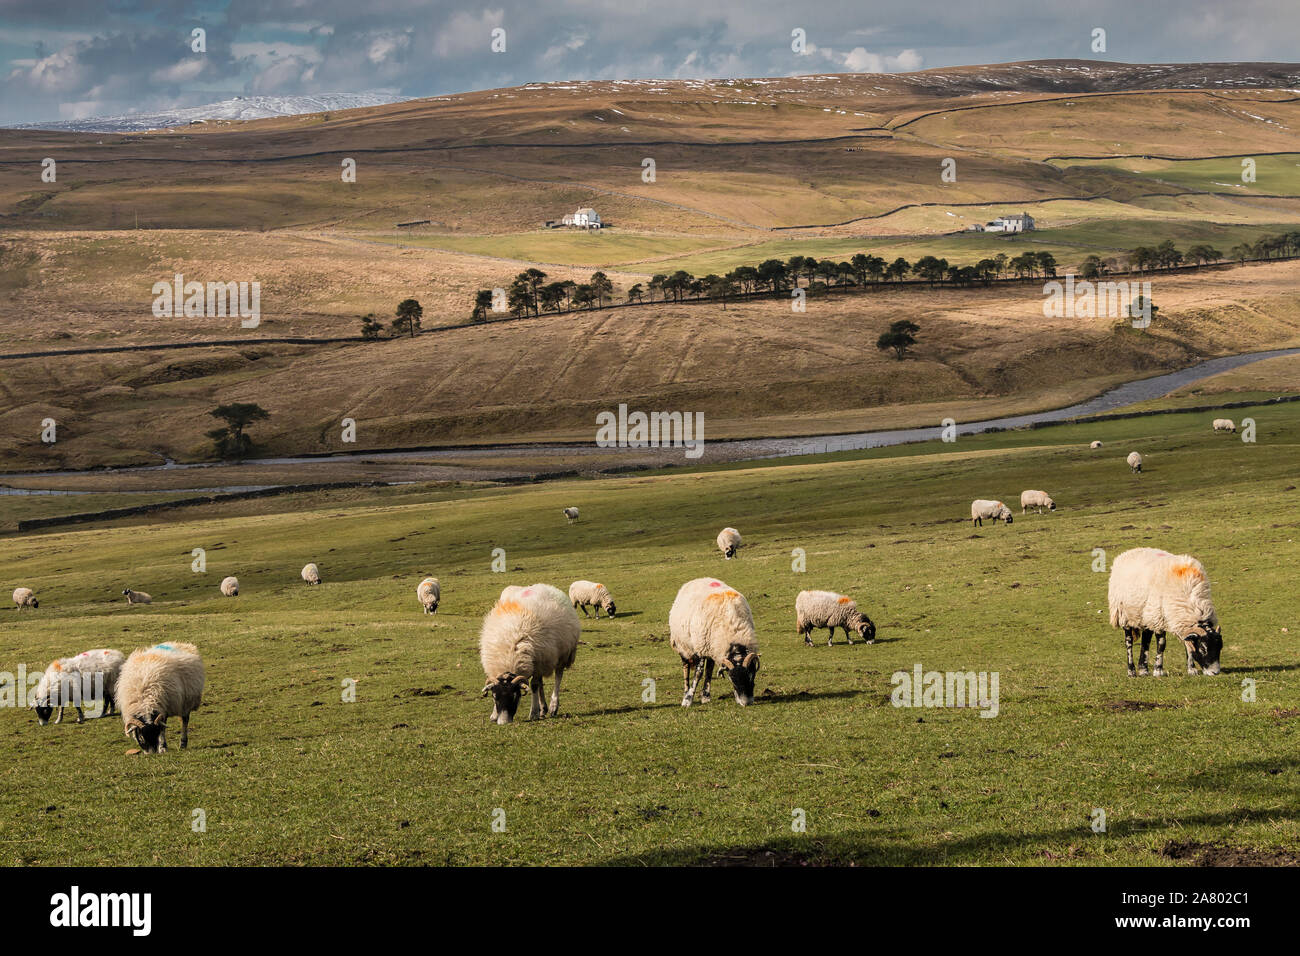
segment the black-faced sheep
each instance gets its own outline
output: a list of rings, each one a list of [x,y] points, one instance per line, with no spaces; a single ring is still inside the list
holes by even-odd
[[[727,527],[720,532],[716,542],[725,559],[729,560],[734,557],[743,544],[741,536],[735,528]]]
[[[1214,431],[1221,431],[1235,432],[1236,428],[1235,423],[1230,419],[1219,418],[1213,421],[1212,426]]]
[[[39,608],[39,602],[35,597],[33,590],[27,587],[17,587],[13,593],[13,600],[16,606],[16,610],[20,611],[25,607],[29,607],[33,609]]]
[[[1142,472],[1143,458],[1140,453],[1134,451],[1129,454],[1126,460],[1132,472],[1136,474]]]
[[[118,682],[124,659],[120,651],[108,649],[96,649],[74,656],[53,661],[42,675],[31,698],[31,703],[40,725],[45,727],[56,707],[58,712],[55,724],[61,723],[65,705],[76,708],[78,725],[85,720],[81,704],[88,700],[102,700],[103,708],[99,716],[109,716],[114,713]]]
[[[144,605],[151,604],[152,598],[148,593],[127,588],[121,592],[126,598],[128,605],[140,604]]]
[[[1124,630],[1129,676],[1147,676],[1147,653],[1153,633],[1157,639],[1154,676],[1163,676],[1163,657],[1167,632],[1183,641],[1187,652],[1187,672],[1192,675],[1198,665],[1204,674],[1215,675],[1220,672],[1220,657],[1223,641],[1204,568],[1199,561],[1188,555],[1174,555],[1158,549],[1143,547],[1124,552],[1112,563],[1108,593],[1110,624]],[[1133,658],[1133,641],[1139,637],[1141,641],[1139,665],[1135,672]]]
[[[759,657],[751,609],[743,595],[715,578],[698,578],[681,586],[671,609],[669,619],[671,645],[683,662],[685,690],[681,706],[690,707],[702,673],[704,680],[701,702],[709,702],[711,679],[715,664],[725,670],[732,684],[735,699],[742,707],[752,703]]]
[[[798,594],[795,604],[797,633],[803,636],[806,646],[813,646],[811,632],[816,628],[828,628],[828,646],[832,645],[836,627],[844,629],[847,642],[852,645],[851,631],[856,631],[866,643],[874,643],[876,629],[874,623],[865,615],[860,612],[852,598],[835,592],[816,590],[804,590]]]
[[[575,507],[570,507],[563,509],[563,513],[569,523],[578,520],[579,516],[579,509]]]
[[[301,574],[302,580],[306,582],[309,586],[314,585],[318,585],[322,582],[318,566],[314,563],[309,563],[303,567]]]
[[[188,747],[188,726],[190,714],[201,705],[205,679],[204,665],[195,645],[173,641],[134,651],[123,666],[118,680],[117,696],[127,735],[134,738],[144,753],[166,753],[166,726],[169,716],[180,716],[182,720],[181,749]]]
[[[1013,514],[1002,501],[978,499],[972,502],[971,507],[972,526],[982,526],[983,520],[987,519],[995,521],[1002,520],[1009,526],[1013,521]]]
[[[524,687],[529,686],[533,694],[529,720],[557,714],[562,673],[574,665],[581,628],[578,615],[562,592],[550,585],[535,584],[527,587],[509,587],[484,619],[480,634],[480,657],[487,681],[482,692],[483,697],[491,695],[495,701],[489,721],[499,724],[512,723]],[[555,674],[549,710],[544,708],[544,678]]]
[[[229,597],[239,596],[239,583],[237,578],[233,576],[228,576],[221,581],[220,590],[223,595]]]
[[[615,616],[616,606],[608,589],[602,584],[584,580],[572,582],[569,589],[569,598],[575,609],[581,609],[584,617],[588,616],[587,607],[594,607],[596,618],[599,618],[600,610],[604,609],[609,617]]]

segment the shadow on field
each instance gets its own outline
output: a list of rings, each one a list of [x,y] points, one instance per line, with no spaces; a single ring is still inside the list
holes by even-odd
[[[914,845],[929,834],[883,828],[873,831],[855,830],[823,838],[810,835],[782,837],[761,843],[730,846],[695,846],[610,857],[597,861],[595,865],[636,865],[721,867],[740,866],[795,866],[1004,864],[1008,854],[1027,851],[1046,862],[1066,861],[1074,856],[1074,848],[1088,840],[1110,841],[1168,830],[1182,837],[1189,826],[1226,827],[1252,823],[1292,822],[1300,818],[1300,809],[1292,810],[1235,810],[1202,815],[1113,821],[1106,836],[1091,834],[1087,818],[1081,812],[1078,826],[1031,832],[1000,832],[979,834],[935,847]],[[1196,865],[1224,865],[1228,859],[1238,859],[1237,865],[1278,865],[1275,851],[1217,846],[1233,852],[1191,857],[1156,850],[1151,853]]]
[[[778,692],[766,687],[763,692],[755,697],[756,703],[771,704],[778,704],[799,702],[813,700],[836,699],[854,697],[872,692],[866,689],[852,689],[829,691],[810,691],[804,690],[785,692]]]
[[[1300,663],[1293,664],[1279,664],[1256,666],[1239,666],[1231,667],[1225,666],[1220,670],[1224,674],[1230,674],[1237,673],[1248,674],[1258,672],[1283,672],[1296,670],[1300,670]]]

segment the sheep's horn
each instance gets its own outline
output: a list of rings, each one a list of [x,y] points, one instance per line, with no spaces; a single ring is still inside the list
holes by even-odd
[[[758,654],[751,652],[743,659],[742,666],[747,668],[758,661]]]
[[[484,686],[482,690],[481,697],[485,697],[489,695],[494,685],[490,683]]]
[[[511,682],[524,686],[529,683],[529,678],[522,676],[515,676]]]
[[[729,670],[735,665],[727,658],[721,658],[716,662],[718,667]]]

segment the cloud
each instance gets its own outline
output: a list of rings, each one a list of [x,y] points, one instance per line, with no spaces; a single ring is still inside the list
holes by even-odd
[[[902,50],[898,55],[882,57],[868,51],[862,47],[856,47],[851,51],[844,55],[841,62],[848,71],[862,73],[880,73],[913,71],[920,68],[923,60],[915,49]]]

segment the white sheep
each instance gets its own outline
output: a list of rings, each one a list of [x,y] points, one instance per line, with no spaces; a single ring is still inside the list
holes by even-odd
[[[429,614],[436,613],[440,600],[440,584],[437,578],[431,577],[425,577],[417,587],[417,597],[423,609],[424,613]]]
[[[1126,461],[1133,473],[1142,473],[1143,456],[1139,453],[1135,451],[1128,455]]]
[[[117,690],[118,705],[123,717],[126,734],[134,738],[144,753],[166,753],[166,724],[170,716],[180,716],[182,721],[181,749],[188,747],[188,726],[190,714],[200,707],[205,680],[204,664],[195,646],[186,642],[161,643],[149,649],[137,649],[127,659],[118,679]]]
[[[569,523],[571,523],[579,518],[579,509],[575,507],[568,507],[563,509],[563,513]]]
[[[1095,440],[1090,443],[1090,448],[1094,450],[1103,447],[1103,442],[1099,440]]]
[[[685,688],[682,707],[690,707],[702,673],[704,678],[701,702],[709,702],[711,679],[715,664],[726,671],[731,681],[736,701],[743,707],[752,703],[759,662],[758,648],[751,609],[743,595],[715,578],[699,578],[687,582],[680,588],[670,611],[669,621],[671,645],[683,662]]]
[[[1213,421],[1212,426],[1214,431],[1218,431],[1222,430],[1232,432],[1236,432],[1236,424],[1230,419],[1226,419],[1220,418]]]
[[[727,526],[719,534],[716,542],[719,549],[727,560],[730,560],[743,545],[742,537],[737,530]]]
[[[602,584],[584,580],[571,582],[568,595],[575,609],[581,608],[584,617],[588,616],[587,607],[595,607],[595,618],[599,618],[600,610],[604,608],[609,618],[615,616],[616,606],[608,589]]]
[[[151,604],[153,598],[148,593],[127,588],[121,592],[126,598],[128,605],[139,604]]]
[[[485,616],[480,633],[480,659],[487,679],[481,696],[493,695],[494,703],[490,721],[499,724],[512,723],[524,687],[529,685],[533,694],[529,720],[557,714],[562,673],[574,665],[581,628],[577,614],[563,593],[548,584],[534,584],[526,587],[508,587],[491,611]],[[548,709],[544,707],[544,678],[554,674],[554,684]]]
[[[114,713],[118,681],[124,658],[120,651],[108,649],[96,649],[74,656],[53,661],[42,675],[30,700],[30,706],[34,708],[40,726],[45,726],[56,707],[58,712],[55,724],[62,723],[64,706],[72,706],[76,709],[78,725],[85,720],[81,705],[86,700],[102,700],[101,718]]]
[[[1050,511],[1056,511],[1056,506],[1051,497],[1041,490],[1026,490],[1022,492],[1020,500],[1022,508],[1022,516],[1026,511],[1028,507],[1035,507],[1040,515],[1045,507]]]
[[[321,579],[318,566],[314,563],[309,563],[302,568],[301,577],[309,586],[314,585],[320,585]]]
[[[25,607],[29,607],[33,609],[39,608],[39,602],[35,597],[33,590],[27,587],[17,587],[13,593],[13,600],[16,605],[16,610],[20,611]]]
[[[977,499],[971,503],[971,516],[973,526],[981,526],[985,518],[995,521],[1002,520],[1008,525],[1014,522],[1012,513],[1008,507],[1000,501],[995,500]]]
[[[806,646],[813,646],[811,631],[816,628],[828,628],[828,646],[832,645],[836,627],[843,628],[848,643],[852,645],[851,630],[857,631],[867,644],[874,643],[876,629],[874,623],[857,609],[856,604],[852,598],[835,592],[818,590],[804,590],[798,594],[795,604],[797,633],[803,636]]]
[[[1129,676],[1147,676],[1147,653],[1153,633],[1157,639],[1154,676],[1163,676],[1163,657],[1167,632],[1184,641],[1187,653],[1187,673],[1194,674],[1197,665],[1203,674],[1216,675],[1220,672],[1220,657],[1223,641],[1205,570],[1201,563],[1189,555],[1175,555],[1155,548],[1141,547],[1121,553],[1112,564],[1108,593],[1110,625],[1124,630]],[[1141,637],[1139,668],[1135,674],[1133,658],[1133,641]]]
[[[229,597],[239,596],[239,583],[237,578],[233,576],[228,576],[221,581],[220,590],[223,595]]]

